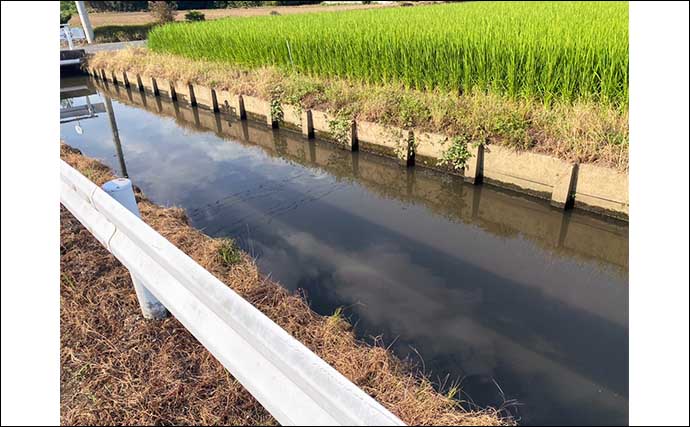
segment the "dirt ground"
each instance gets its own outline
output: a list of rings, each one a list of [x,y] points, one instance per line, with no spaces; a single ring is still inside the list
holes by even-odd
[[[61,424],[70,425],[275,425],[276,421],[173,316],[162,321],[146,321],[141,315],[128,271],[65,209],[61,208],[60,249],[61,271],[60,318],[61,340]],[[223,257],[223,248],[227,248],[227,241],[208,237],[190,226],[182,209],[161,207],[152,203],[138,191],[137,199],[143,220],[344,375],[409,425],[512,425],[494,409],[466,411],[453,398],[437,392],[429,380],[398,359],[382,346],[373,346],[357,341],[348,322],[339,315],[323,316],[314,313],[301,295],[288,293],[283,287],[261,274],[249,256],[238,251],[231,257]],[[100,162],[82,156],[78,151],[62,145],[61,158],[99,185],[114,177],[112,172]]]
[[[228,17],[243,17],[269,15],[273,10],[282,15],[319,12],[377,8],[390,7],[395,5],[390,5],[370,4],[368,5],[356,4],[350,5],[337,5],[327,6],[317,5],[283,6],[248,8],[206,9],[196,9],[200,12],[204,13],[206,20],[210,20]],[[150,13],[146,11],[141,12],[110,12],[90,13],[89,16],[93,27],[108,25],[125,25],[144,24],[154,22]],[[75,26],[80,25],[79,17],[76,13],[69,21],[70,25]],[[178,11],[176,20],[181,21],[185,20],[184,14],[189,11]]]

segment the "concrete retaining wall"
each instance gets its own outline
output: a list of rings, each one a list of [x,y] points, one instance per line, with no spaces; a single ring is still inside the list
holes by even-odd
[[[149,75],[141,75],[139,76],[145,91],[151,94],[158,95],[156,79]]]
[[[115,84],[122,83],[121,78],[122,77],[118,78],[118,75],[119,73],[113,70],[111,70],[107,72],[107,79]]]
[[[247,95],[243,95],[244,105],[245,110],[248,116],[255,119],[260,120],[268,121],[271,117],[271,110],[270,103],[266,101],[259,98]]]
[[[402,165],[411,166],[416,164],[462,176],[467,182],[474,183],[486,182],[548,200],[556,208],[567,208],[572,206],[627,220],[629,208],[627,174],[610,169],[589,165],[576,165],[549,156],[528,152],[519,152],[499,146],[468,146],[471,156],[461,170],[439,165],[444,153],[452,144],[451,139],[444,135],[385,126],[365,121],[351,121],[344,138],[335,138],[330,125],[338,118],[328,113],[315,110],[302,110],[292,105],[281,104],[283,115],[282,126],[300,130],[305,138],[316,137],[334,142],[343,148],[354,151],[360,149],[399,159]],[[121,73],[105,70],[92,70],[92,74],[98,79],[112,82],[116,85],[128,82],[131,88],[140,88],[151,94],[155,94],[191,105],[196,103],[215,111],[219,110],[244,120],[248,115],[274,127],[280,125],[271,118],[271,103],[257,97],[236,94],[199,85],[186,84],[129,72]],[[266,144],[270,145],[276,142],[265,140]]]
[[[311,110],[312,126],[315,137],[319,137],[325,139],[331,139],[332,137],[329,124],[329,121],[333,119],[327,113],[314,110]]]
[[[126,87],[130,87],[130,83],[126,71],[119,71],[121,72],[116,72],[116,75],[119,83]]]
[[[128,82],[130,87],[134,90],[142,90],[142,85],[138,74],[134,73],[130,71],[124,71],[124,76]]]
[[[224,112],[232,115],[243,120],[246,119],[246,112],[244,106],[244,101],[241,95],[234,94],[225,90],[216,91],[217,100],[218,104],[220,110]]]
[[[205,86],[194,84],[193,89],[194,94],[197,105],[209,109],[213,111],[218,111],[218,105],[217,98],[216,94],[214,90]]]
[[[142,90],[132,90],[132,100],[134,104],[148,110],[149,108],[147,99],[144,91]]]
[[[440,170],[459,175],[463,175],[463,169],[457,170],[453,168],[439,165],[439,162],[442,158],[445,151],[452,145],[451,140],[448,136],[432,133],[414,130],[415,148],[415,164],[434,169]]]
[[[282,124],[286,127],[298,130],[302,130],[302,110],[292,105],[284,104],[280,104],[283,111],[283,122]]]
[[[409,130],[393,127],[386,127],[375,123],[363,121],[358,121],[356,128],[356,135],[360,149],[396,158],[404,164],[408,164],[412,156],[412,152],[409,146],[411,134]]]
[[[102,80],[107,82],[112,80],[109,78],[109,73],[104,69],[99,69],[98,71]]]
[[[627,219],[629,211],[628,175],[614,170],[587,164],[580,164],[577,169],[574,188],[574,203],[576,207],[623,219]]]
[[[358,149],[356,133],[356,126],[354,121],[348,124],[348,127],[343,138],[339,140],[337,136],[332,133],[331,124],[337,121],[337,117],[329,113],[316,110],[310,110],[312,128],[314,137],[328,140],[338,145],[343,148],[353,151]]]
[[[195,93],[192,84],[181,81],[174,81],[173,86],[177,101],[189,105],[196,105]]]
[[[170,99],[176,99],[176,96],[174,84],[171,80],[163,78],[155,78],[154,77],[159,96]]]
[[[574,165],[553,157],[527,152],[518,152],[505,148],[491,145],[483,149],[483,159],[481,175],[485,181],[495,183],[545,199],[551,200],[553,205],[563,208],[572,200],[573,176]]]

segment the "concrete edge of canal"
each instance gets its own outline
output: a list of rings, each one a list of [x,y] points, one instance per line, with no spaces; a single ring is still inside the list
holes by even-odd
[[[244,121],[248,117],[262,121],[272,128],[280,126],[301,130],[306,139],[316,137],[335,143],[345,149],[367,151],[398,159],[402,166],[419,165],[462,176],[464,180],[473,184],[489,183],[550,201],[551,205],[559,209],[578,208],[622,220],[628,221],[629,208],[628,175],[613,169],[587,164],[570,163],[550,156],[529,152],[520,152],[493,145],[468,147],[472,155],[462,170],[457,171],[438,165],[443,153],[452,143],[448,136],[392,127],[356,120],[343,124],[327,112],[312,110],[303,111],[294,106],[286,104],[275,105],[271,102],[254,97],[235,94],[196,84],[182,84],[150,75],[91,68],[86,71],[94,78],[109,84],[127,87],[152,95],[168,98],[183,103],[216,111],[224,111]],[[339,130],[342,126],[349,127],[344,133]]]

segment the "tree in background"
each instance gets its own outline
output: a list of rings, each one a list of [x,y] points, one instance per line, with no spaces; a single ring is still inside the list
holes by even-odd
[[[195,21],[204,21],[206,16],[202,13],[198,11],[191,11],[185,14],[185,19],[190,22]]]
[[[74,1],[60,1],[60,23],[65,24],[69,21],[72,15],[77,13],[76,6]]]
[[[176,9],[177,7],[176,2],[170,1],[149,1],[148,4],[149,11],[156,21],[158,23],[162,24],[174,21],[177,12]]]

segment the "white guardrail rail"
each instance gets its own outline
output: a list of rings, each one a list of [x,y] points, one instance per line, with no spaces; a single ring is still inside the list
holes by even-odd
[[[168,309],[282,425],[404,425],[400,420],[210,273],[181,251],[99,187],[61,160],[61,203]]]

